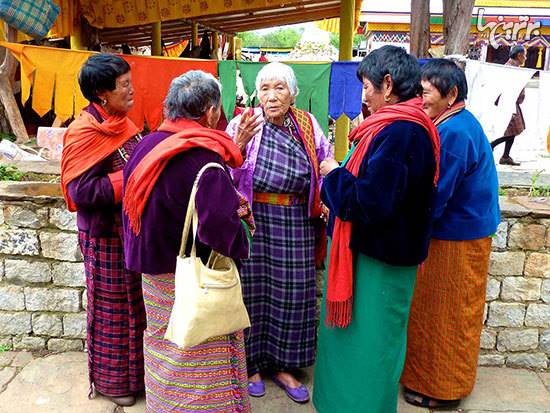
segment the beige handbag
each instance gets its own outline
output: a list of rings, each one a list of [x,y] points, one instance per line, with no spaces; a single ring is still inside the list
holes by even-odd
[[[232,259],[212,251],[207,266],[203,264],[200,258],[196,256],[196,238],[198,223],[198,216],[195,204],[195,198],[200,178],[205,171],[210,168],[224,169],[219,163],[208,163],[199,172],[195,180],[189,201],[182,237],[180,250],[177,260],[175,276],[175,299],[168,326],[164,338],[184,349],[188,349],[203,342],[212,337],[226,335],[250,327],[249,317],[243,301],[239,274],[235,263]],[[191,224],[193,232],[193,242],[190,256],[185,256],[185,249]]]

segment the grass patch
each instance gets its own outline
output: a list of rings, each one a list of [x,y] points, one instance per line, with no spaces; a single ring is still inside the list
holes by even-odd
[[[7,344],[0,344],[0,353],[10,351],[11,349],[11,347]]]
[[[22,172],[16,167],[12,165],[0,164],[0,181],[19,181],[23,179],[24,173]]]

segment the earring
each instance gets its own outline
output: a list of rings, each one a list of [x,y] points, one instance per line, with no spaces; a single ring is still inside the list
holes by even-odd
[[[387,96],[385,96],[384,99],[385,102],[390,102],[391,100],[391,98]]]
[[[452,106],[451,102],[448,102],[448,108],[451,108]]]
[[[105,100],[104,98],[101,103],[101,106],[106,106],[107,102],[106,98]]]

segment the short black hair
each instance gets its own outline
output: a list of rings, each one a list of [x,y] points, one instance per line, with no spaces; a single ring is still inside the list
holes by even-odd
[[[456,85],[458,93],[456,102],[462,102],[467,98],[468,92],[467,80],[464,72],[457,64],[450,60],[446,59],[431,59],[426,63],[424,64],[421,70],[421,76],[422,80],[428,81],[438,90],[442,97],[446,97]]]
[[[418,96],[421,90],[420,79],[420,67],[416,58],[406,52],[403,48],[387,45],[368,54],[359,65],[357,72],[358,79],[363,83],[363,78],[367,78],[378,91],[382,88],[384,77],[389,74],[393,81],[393,93],[398,97],[401,102]]]
[[[125,60],[118,56],[104,53],[90,56],[81,68],[78,79],[81,91],[85,98],[91,102],[97,103],[101,103],[98,94],[107,91],[113,91],[116,87],[116,79],[120,76],[130,71],[130,66]]]
[[[515,45],[517,46],[513,46],[510,50],[509,57],[513,59],[516,59],[518,55],[523,53],[524,55],[526,52],[526,51],[524,47],[519,45]]]

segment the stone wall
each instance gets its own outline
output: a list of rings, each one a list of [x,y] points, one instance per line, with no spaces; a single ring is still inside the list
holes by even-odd
[[[57,185],[28,186],[0,183],[0,346],[17,350],[49,350],[54,351],[83,350],[85,342],[86,316],[85,280],[74,215],[66,210]],[[507,199],[501,197],[501,204],[503,219],[493,243],[487,290],[487,300],[479,361],[480,365],[520,367],[549,370],[550,346],[550,205],[547,200]]]
[[[75,215],[66,210],[57,184],[1,183],[0,188],[0,346],[5,349],[24,350],[78,351],[83,349],[86,335],[86,298],[84,290],[85,278],[76,229]]]
[[[486,366],[502,366],[541,369],[549,369],[550,344],[550,206],[547,199],[517,198],[510,200],[501,197],[502,220],[493,243],[486,297],[487,301],[484,326],[481,338],[481,352],[478,364]]]

